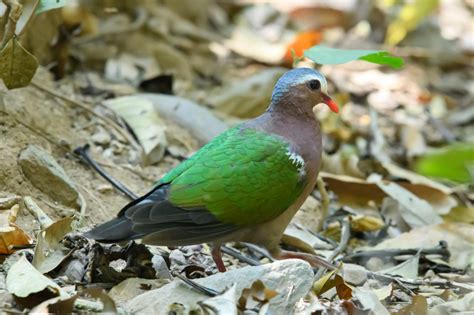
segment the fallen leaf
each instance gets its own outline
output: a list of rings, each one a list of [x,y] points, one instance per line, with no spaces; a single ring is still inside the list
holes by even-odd
[[[14,295],[21,298],[25,298],[32,294],[41,292],[44,290],[48,290],[57,295],[62,295],[62,290],[58,285],[50,279],[43,275],[30,264],[26,258],[23,255],[16,263],[12,265],[8,272],[6,279],[6,287],[9,292]]]
[[[308,31],[302,32],[297,34],[295,38],[288,46],[284,57],[284,61],[287,65],[291,65],[293,62],[292,50],[296,58],[297,57],[301,57],[304,55],[304,51],[309,48],[320,43],[322,39],[322,33],[318,31],[312,30],[314,31]]]
[[[419,263],[420,254],[419,253],[411,257],[402,263],[393,267],[387,269],[381,270],[378,272],[382,273],[395,276],[400,276],[404,278],[411,279],[416,279],[418,275]]]
[[[221,294],[203,301],[197,303],[203,308],[206,313],[237,315],[238,311],[237,305],[238,295],[236,291],[236,284],[234,283],[227,289]]]
[[[126,121],[138,139],[145,153],[145,162],[148,164],[153,164],[159,161],[163,158],[167,142],[165,125],[162,119],[155,110],[152,102],[144,98],[133,96],[126,96],[110,100],[104,101],[104,105],[111,109]]]
[[[378,297],[373,290],[362,288],[356,287],[358,288],[353,288],[353,296],[358,299],[364,310],[370,310],[373,314],[382,315],[388,315],[390,314],[383,304],[380,302]]]
[[[150,290],[156,289],[161,287],[171,282],[167,279],[151,279],[133,278],[129,278],[114,286],[108,293],[111,298],[118,304],[124,304],[139,295]]]
[[[60,296],[49,299],[35,306],[29,313],[30,314],[72,314],[74,306],[74,302],[76,301],[79,296],[77,295],[70,297],[64,297]]]
[[[474,309],[474,292],[470,292],[460,299],[439,304],[430,309],[429,315],[433,315],[456,314],[456,313],[463,314],[461,313],[467,314]]]
[[[472,250],[474,242],[474,236],[472,232],[472,225],[463,223],[458,223],[446,222],[446,223],[416,228],[408,232],[403,233],[396,237],[384,241],[369,249],[372,250],[395,249],[422,248],[432,248],[439,245],[439,241],[446,241],[448,245],[448,249],[451,254],[449,261],[450,266],[462,269],[474,264],[471,257]]]
[[[332,190],[338,197],[339,204],[342,204],[357,207],[366,208],[369,202],[372,201],[381,206],[383,201],[388,195],[374,183],[370,183],[363,179],[349,176],[331,174],[324,172],[320,172],[320,175],[323,179],[328,189]],[[451,191],[450,189],[446,192],[433,186],[423,183],[400,182],[396,182],[396,184],[429,203],[436,213],[441,214],[447,214],[451,209],[457,205],[457,201],[450,195]]]
[[[0,54],[0,77],[4,82],[8,89],[13,89],[27,86],[31,81],[35,73],[38,66],[38,60],[22,46],[15,36],[1,49]]]
[[[30,314],[44,314],[48,313],[55,314],[73,314],[76,310],[75,308],[77,299],[91,299],[95,301],[99,301],[102,306],[103,307],[95,312],[100,312],[100,314],[117,314],[117,309],[113,300],[102,288],[90,288],[82,290],[78,293],[72,296],[60,296],[47,300],[36,306],[30,311]]]
[[[268,309],[268,304],[271,299],[278,295],[277,291],[270,289],[265,286],[261,280],[258,280],[253,283],[251,287],[243,289],[241,296],[238,301],[239,308],[242,310],[246,310],[259,309],[261,314],[266,314]]]
[[[18,226],[14,223],[16,219],[17,213],[20,207],[16,204],[12,206],[10,210],[0,210],[0,254],[4,254],[8,255],[14,252],[13,246],[24,246],[32,244],[33,240],[29,235]]]
[[[427,314],[428,312],[428,304],[425,296],[417,295],[412,297],[412,301],[411,304],[401,309],[397,312],[393,313],[395,315],[403,315],[422,314]]]
[[[47,273],[54,269],[65,259],[71,254],[72,250],[64,247],[61,242],[65,235],[72,230],[71,224],[73,221],[73,217],[65,217],[53,223],[45,229],[39,232],[35,249],[32,265],[41,273]]]
[[[336,277],[336,272],[339,270],[335,269],[327,273],[319,279],[313,284],[313,292],[318,296],[320,296],[324,293],[341,283],[341,279],[337,278]]]
[[[397,184],[392,182],[390,183],[384,183],[378,175],[376,176],[371,176],[367,181],[374,183],[389,196],[401,204],[400,214],[408,225],[413,228],[426,225],[435,224],[443,222],[442,218],[435,212],[429,203],[424,200],[419,198],[408,190]]]
[[[389,284],[376,289],[372,289],[372,290],[380,301],[382,301],[386,299],[392,295],[393,291],[393,287],[391,283]]]

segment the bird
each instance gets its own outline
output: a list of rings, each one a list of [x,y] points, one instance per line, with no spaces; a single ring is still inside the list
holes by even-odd
[[[105,243],[117,243],[130,240],[141,239],[143,244],[166,246],[185,246],[211,242],[211,254],[219,272],[225,272],[226,268],[222,260],[221,245],[228,242],[245,242],[263,246],[275,259],[298,258],[305,260],[313,266],[334,269],[333,265],[318,256],[280,249],[280,243],[284,230],[315,186],[322,159],[322,137],[319,123],[313,111],[314,106],[325,103],[331,111],[338,113],[338,106],[328,95],[326,78],[319,72],[311,68],[295,68],[284,73],[275,84],[267,110],[259,116],[223,132],[161,178],[151,191],[126,205],[115,218],[96,227],[85,233],[86,237]]]

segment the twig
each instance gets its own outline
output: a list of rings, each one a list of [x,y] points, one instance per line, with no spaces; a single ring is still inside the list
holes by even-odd
[[[3,3],[10,9],[8,13],[8,21],[6,25],[6,29],[3,35],[3,38],[1,47],[3,48],[14,35],[15,35],[16,25],[21,15],[22,11],[22,5],[15,0],[3,0]]]
[[[183,276],[177,272],[173,272],[172,274],[183,281],[194,289],[208,296],[213,297],[214,297],[222,293],[220,293],[214,290],[201,285]]]
[[[34,4],[31,12],[28,18],[23,27],[18,33],[17,35],[18,37],[22,35],[27,28],[29,24],[33,19],[33,18],[36,14],[36,10],[40,2],[40,0],[36,0]]]
[[[101,115],[97,113],[88,106],[80,102],[59,93],[33,80],[31,83],[31,85],[39,89],[65,101],[79,107],[90,114],[96,117],[107,125],[115,130],[128,142],[136,149],[140,152],[141,156],[143,151],[140,145],[135,141],[131,135],[130,135],[123,129],[114,122],[114,121],[107,117]]]
[[[78,225],[82,225],[83,221],[84,218],[86,214],[87,204],[86,200],[80,192],[78,192],[78,197],[80,204],[80,209],[78,221]]]
[[[323,225],[324,221],[324,218],[326,218],[329,212],[329,208],[330,200],[329,196],[325,187],[325,183],[321,177],[318,177],[317,182],[317,187],[319,192],[321,196],[321,202],[322,218],[319,223],[319,230],[318,232],[322,230]]]
[[[447,260],[450,256],[450,253],[445,242],[440,242],[440,245],[433,248],[423,249],[415,249],[417,248],[409,249],[396,249],[374,250],[361,252],[345,256],[341,261],[348,262],[358,262],[362,259],[367,259],[373,257],[383,257],[388,258],[396,256],[407,255],[414,255],[419,252],[423,255],[440,255]]]
[[[350,237],[351,226],[349,220],[347,219],[341,219],[340,221],[339,219],[341,226],[341,236],[339,244],[329,256],[326,260],[330,263],[332,263],[336,257],[344,251],[347,247]],[[324,273],[325,273],[327,269],[325,268],[320,268],[316,274],[314,279],[318,279],[321,278]]]
[[[27,209],[36,219],[39,222],[41,229],[45,229],[53,223],[53,221],[34,201],[30,196],[25,196],[23,200],[25,205]]]
[[[74,151],[75,154],[82,158],[85,163],[90,166],[96,171],[105,179],[117,189],[126,195],[129,199],[134,200],[140,197],[134,193],[117,180],[112,177],[99,165],[88,155],[89,145],[84,145],[86,146],[76,148]]]
[[[396,282],[402,289],[403,290],[411,296],[415,296],[416,294],[409,288],[403,284],[400,280],[400,278],[387,275],[369,271],[368,274],[368,276],[372,276],[373,278],[392,281],[392,282]]]
[[[256,266],[260,265],[260,262],[257,261],[244,255],[235,249],[224,245],[225,246],[221,246],[221,251],[237,259],[242,262],[246,263],[252,266]]]
[[[9,2],[5,0],[2,1],[6,7],[5,11],[0,24],[0,33],[3,40],[3,38],[5,34],[5,29],[8,22],[10,13],[11,11],[11,7]]]

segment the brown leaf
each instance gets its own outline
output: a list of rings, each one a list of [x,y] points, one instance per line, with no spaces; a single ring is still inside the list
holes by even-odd
[[[46,273],[57,267],[64,259],[70,255],[71,250],[67,249],[60,243],[64,236],[72,230],[71,224],[74,219],[71,217],[65,217],[55,222],[39,233],[37,239],[34,255],[32,263],[41,273]]]
[[[19,209],[19,205],[15,205],[9,210],[4,210],[0,211],[0,254],[10,254],[15,251],[11,248],[14,246],[23,246],[32,244],[32,240],[30,236],[18,226],[13,222],[15,222],[17,213]]]
[[[262,281],[258,280],[253,283],[251,287],[243,290],[238,302],[240,310],[253,309],[257,307],[263,308],[265,304],[268,308],[268,302],[273,298],[278,295],[278,292],[268,288],[266,288]]]
[[[412,303],[409,305],[403,308],[394,314],[395,315],[405,315],[418,314],[422,315],[423,314],[427,314],[428,310],[428,306],[426,298],[423,296],[417,295],[412,298]]]
[[[0,76],[4,82],[8,89],[13,89],[27,86],[31,81],[35,73],[38,66],[38,63],[35,57],[26,50],[18,41],[14,36],[3,48],[0,52]]]

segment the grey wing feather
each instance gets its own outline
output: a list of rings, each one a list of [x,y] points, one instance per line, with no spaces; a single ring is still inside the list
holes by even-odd
[[[222,223],[206,209],[200,209],[186,210],[175,206],[167,200],[167,194],[169,185],[165,184],[159,186],[144,196],[130,203],[121,210],[118,217],[95,228],[85,234],[88,237],[104,242],[116,242],[133,239],[142,238],[145,243],[167,246],[173,246],[197,244],[214,240],[218,237],[223,236],[237,230],[236,226]]]

